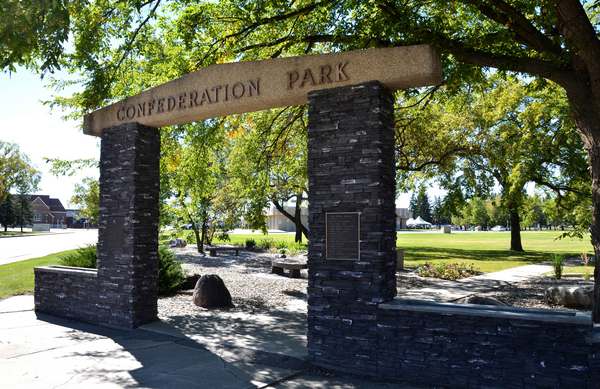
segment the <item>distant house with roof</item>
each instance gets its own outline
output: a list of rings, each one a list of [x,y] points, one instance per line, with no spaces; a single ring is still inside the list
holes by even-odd
[[[34,225],[49,225],[50,228],[66,228],[66,211],[60,200],[56,198],[52,198],[47,195],[41,195],[35,194],[33,195],[29,195],[29,199],[32,211],[32,221]]]

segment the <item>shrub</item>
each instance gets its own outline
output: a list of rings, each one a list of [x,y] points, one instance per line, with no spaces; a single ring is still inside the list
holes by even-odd
[[[162,296],[172,294],[178,290],[185,280],[185,275],[181,264],[177,261],[173,252],[164,246],[160,246],[158,251],[159,263],[159,268],[158,293]],[[78,249],[75,253],[67,255],[61,258],[60,263],[65,266],[81,267],[88,268],[96,268],[97,264],[97,255],[96,246],[92,245]]]
[[[245,247],[248,249],[254,249],[256,246],[256,241],[253,239],[246,239],[245,243]]]
[[[181,264],[177,261],[173,252],[165,246],[160,246],[158,251],[159,263],[159,268],[158,293],[162,296],[173,294],[178,291],[180,287],[185,281],[185,275]]]
[[[553,256],[552,265],[553,263],[554,274],[556,279],[558,280],[562,278],[563,269],[564,265],[564,260],[563,256],[557,254]]]
[[[258,243],[258,247],[262,249],[268,250],[274,246],[274,240],[270,238],[264,238],[266,239],[261,239]]]
[[[91,268],[96,268],[97,262],[96,245],[89,245],[84,247],[78,248],[75,253],[70,254],[63,256],[60,260],[61,265],[74,267]]]
[[[437,278],[448,280],[456,280],[476,275],[481,273],[471,264],[457,263],[440,263],[434,264],[430,263],[426,263],[417,268],[417,273],[419,276]]]

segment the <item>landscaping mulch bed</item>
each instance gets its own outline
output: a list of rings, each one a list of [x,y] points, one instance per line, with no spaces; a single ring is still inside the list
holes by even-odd
[[[573,311],[586,311],[567,308],[560,306],[553,306],[549,305],[545,302],[544,295],[546,289],[552,286],[576,286],[593,285],[593,281],[586,281],[580,277],[567,277],[560,280],[557,280],[552,277],[540,277],[530,281],[502,286],[494,291],[483,295],[496,298],[501,301],[513,306],[533,308],[559,309]]]

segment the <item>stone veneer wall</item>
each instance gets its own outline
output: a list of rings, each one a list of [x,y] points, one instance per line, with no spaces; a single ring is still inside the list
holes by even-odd
[[[156,319],[157,315],[158,271],[158,216],[160,137],[157,129],[131,123],[103,130],[100,169],[100,205],[98,259],[98,270],[85,272],[70,268],[59,267],[36,268],[35,302],[37,311],[101,324],[132,328]]]
[[[380,306],[377,312],[377,324],[378,342],[372,346],[379,351],[377,377],[446,387],[465,388],[470,387],[509,388],[599,388],[597,359],[600,345],[592,342],[592,328],[590,316],[567,312],[559,313],[545,310],[424,302],[407,302],[399,299]]]
[[[308,160],[309,184],[309,225],[310,235],[308,259],[308,350],[310,360],[317,365],[351,372],[376,371],[379,351],[374,347],[377,341],[376,305],[394,298],[396,291],[395,266],[395,187],[393,95],[376,81],[358,85],[318,91],[309,94]],[[325,260],[325,212],[360,212],[360,261]]]
[[[89,269],[55,266],[34,268],[35,286],[34,290],[36,311],[49,313],[58,316],[90,322],[98,322],[100,318],[96,303],[98,296],[97,270]]]

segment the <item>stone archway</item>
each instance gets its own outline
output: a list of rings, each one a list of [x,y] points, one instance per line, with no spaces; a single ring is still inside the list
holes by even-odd
[[[362,158],[373,158],[378,143],[385,143],[386,160],[381,169],[389,176],[378,186],[370,186],[360,181],[352,185],[367,188],[383,202],[377,207],[394,206],[393,164],[393,130],[391,120],[370,123],[373,118],[383,111],[391,118],[393,105],[386,88],[394,89],[434,84],[442,79],[439,56],[429,45],[373,49],[334,54],[288,58],[263,61],[215,65],[151,89],[87,115],[84,122],[84,133],[102,137],[100,165],[100,205],[98,263],[97,271],[58,267],[36,268],[35,304],[38,311],[91,322],[131,328],[156,319],[157,281],[158,211],[160,141],[158,127],[213,117],[283,106],[306,103],[309,93],[315,93],[310,101],[311,131],[316,134],[328,130],[320,124],[325,118],[324,111],[340,109],[355,120],[355,126],[363,126],[366,135],[354,136],[362,141],[356,145],[339,147],[356,147],[359,153],[368,153],[358,149],[370,144],[372,155],[348,159],[346,167],[360,166]],[[352,207],[349,201],[344,206],[353,212],[363,210],[364,215],[360,223],[370,229],[364,242],[363,259],[372,257],[370,245],[386,245],[385,255],[394,257],[394,240],[387,231],[385,237],[381,229],[389,226],[371,221],[381,217],[371,213],[375,208],[362,206]],[[396,280],[386,265],[385,298],[389,299]],[[318,251],[325,248],[311,242],[310,249],[313,266],[318,269]],[[371,80],[380,80],[374,83],[328,92],[332,88],[364,83]],[[311,218],[315,231],[322,231],[320,215]],[[350,141],[340,128],[332,128],[334,135]],[[380,172],[369,168],[363,172],[377,176]],[[332,94],[339,96],[326,101],[319,97]],[[369,139],[376,133],[373,143],[364,143],[361,139]],[[321,212],[313,205],[311,213]],[[374,94],[389,96],[382,100]],[[309,288],[309,299],[315,289]]]

